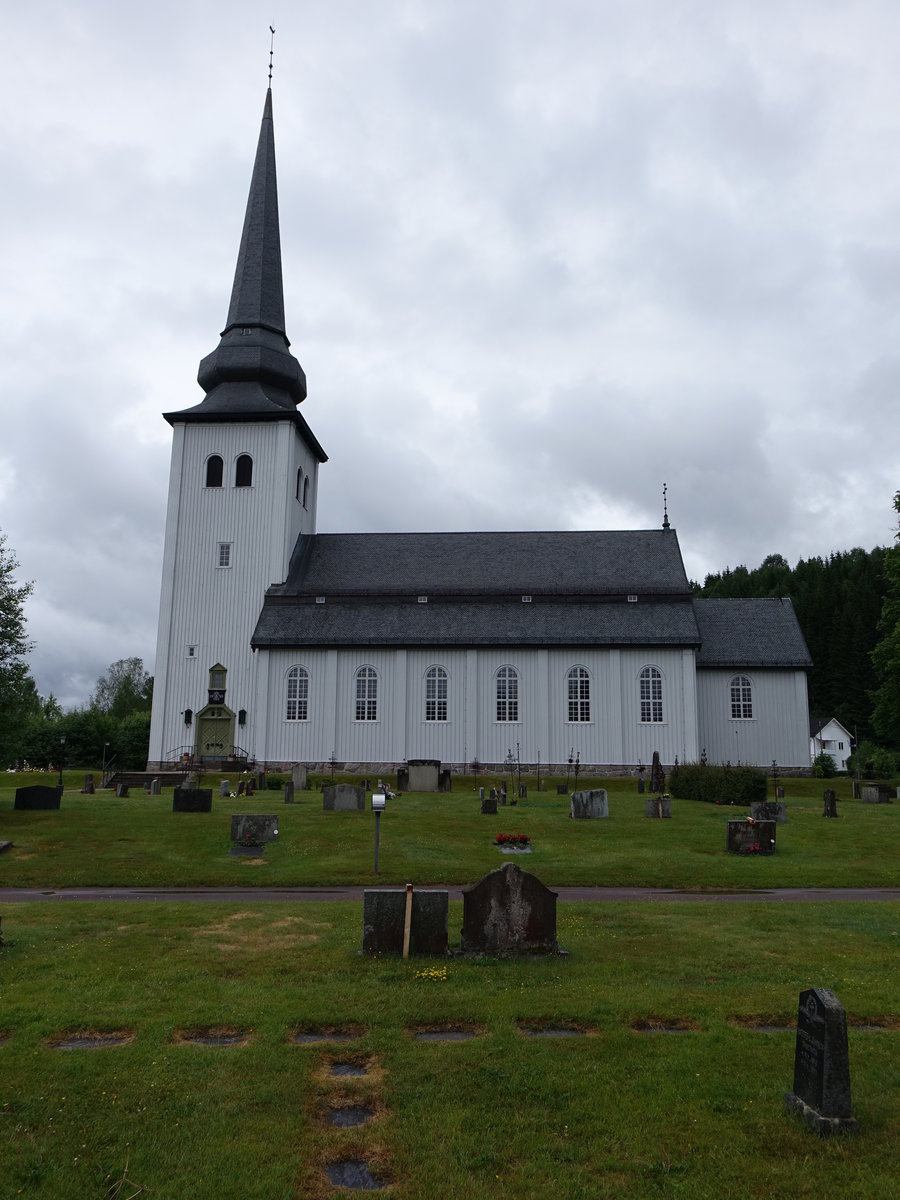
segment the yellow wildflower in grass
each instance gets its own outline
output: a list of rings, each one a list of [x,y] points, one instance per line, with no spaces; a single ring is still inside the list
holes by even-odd
[[[428,967],[415,971],[414,979],[419,979],[434,980],[442,982],[446,982],[447,978],[447,965],[440,967]]]

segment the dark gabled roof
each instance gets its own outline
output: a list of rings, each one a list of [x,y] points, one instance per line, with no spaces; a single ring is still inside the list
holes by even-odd
[[[811,717],[809,723],[810,737],[815,737],[829,724],[833,722],[847,734],[849,740],[853,737],[844,725],[834,717]]]
[[[296,548],[286,583],[270,589],[269,596],[398,596],[512,597],[520,604],[522,594],[549,596],[691,596],[675,530],[636,531],[362,534],[319,534],[301,538]]]
[[[522,601],[521,597],[479,601],[432,599],[421,605],[414,596],[405,601],[328,598],[323,605],[313,602],[269,602],[265,604],[250,644],[255,648],[306,646],[332,647],[343,646],[553,646],[638,645],[697,646],[698,637],[690,600],[632,602],[622,601],[592,602]]]
[[[729,667],[784,667],[807,668],[813,664],[790,599],[759,598],[755,599],[695,599],[693,605],[702,644],[697,659],[698,668]]]

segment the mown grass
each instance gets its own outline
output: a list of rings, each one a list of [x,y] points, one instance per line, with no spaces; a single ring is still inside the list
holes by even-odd
[[[171,790],[156,798],[135,790],[121,801],[109,793],[83,797],[75,789],[82,776],[69,776],[59,812],[15,812],[12,777],[0,789],[0,838],[11,839],[15,845],[0,858],[0,881],[5,886],[303,886],[382,883],[472,883],[503,860],[492,843],[497,831],[529,833],[535,851],[521,863],[549,885],[637,885],[676,888],[731,888],[896,886],[900,880],[900,805],[867,805],[851,800],[849,780],[836,781],[841,802],[837,821],[822,817],[822,780],[787,780],[788,823],[778,827],[778,849],[773,857],[736,858],[725,853],[725,822],[747,813],[744,809],[673,800],[672,820],[647,820],[634,780],[605,780],[610,796],[609,820],[570,821],[568,796],[533,791],[516,807],[501,808],[496,816],[482,816],[471,781],[456,781],[449,795],[408,794],[390,802],[381,822],[380,876],[374,874],[374,819],[372,813],[324,813],[319,792],[298,793],[295,805],[284,805],[280,791],[262,792],[250,799],[218,798],[218,779],[209,780],[214,793],[212,814],[173,814]],[[279,817],[279,839],[260,860],[229,858],[230,815],[234,812],[276,812]]]
[[[323,1166],[345,1156],[370,1161],[399,1198],[578,1197],[893,1197],[900,1177],[897,970],[900,904],[562,904],[558,933],[569,957],[521,961],[368,959],[360,956],[361,905],[47,903],[4,906],[0,1028],[9,1038],[0,1048],[0,1195],[66,1199],[104,1197],[124,1172],[153,1199],[333,1197]],[[750,1031],[735,1019],[793,1023],[799,991],[811,984],[835,988],[854,1022],[894,1024],[891,1030],[850,1032],[854,1109],[862,1128],[858,1137],[822,1142],[783,1112],[783,1092],[792,1085],[793,1035]],[[63,1031],[128,1029],[134,1040],[116,1049],[60,1051],[49,1045]],[[178,1043],[179,1029],[232,1027],[248,1034],[246,1045],[220,1050]],[[326,1124],[327,1109],[354,1099],[370,1103],[376,1119],[359,1129],[337,1130]],[[354,1026],[359,1037],[345,1047],[292,1045],[292,1030]],[[417,1043],[413,1030],[449,1024],[473,1027],[480,1036],[460,1044]],[[572,1025],[588,1033],[573,1040],[525,1039],[521,1024]],[[652,1018],[694,1026],[684,1034],[637,1034],[633,1023]],[[329,1064],[347,1057],[370,1067],[363,1079],[333,1080]],[[462,905],[452,903],[450,943],[457,943]]]

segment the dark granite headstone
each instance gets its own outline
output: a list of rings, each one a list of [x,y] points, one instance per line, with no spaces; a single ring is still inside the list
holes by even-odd
[[[83,794],[87,794],[91,795],[95,794],[94,778],[93,774],[86,774],[84,780]]]
[[[118,783],[116,786],[116,798],[128,798],[129,794],[129,785],[124,783]]]
[[[294,784],[291,780],[284,783],[284,804],[294,804]]]
[[[410,776],[407,768],[402,767],[397,770],[397,791],[402,793],[410,790],[409,785]]]
[[[333,812],[340,811],[365,811],[366,792],[360,787],[348,784],[331,784],[323,789],[323,811]]]
[[[561,783],[557,785],[557,795],[564,795],[568,793],[568,788],[567,784]]]
[[[203,789],[182,787],[173,789],[173,812],[182,812],[195,813],[212,811],[212,789]]]
[[[276,815],[256,814],[233,814],[231,818],[231,841],[236,844],[257,846],[276,841],[278,833],[278,819]]]
[[[448,767],[440,771],[438,783],[438,790],[443,793],[449,793],[452,788],[452,780],[451,771]]]
[[[527,798],[527,785],[523,784],[518,784],[518,798],[523,799]]]
[[[665,792],[666,779],[664,771],[662,767],[658,751],[653,751],[650,780],[650,792],[661,794]]]
[[[645,790],[645,782],[643,776],[639,776],[638,781],[638,794],[644,794]]]
[[[15,793],[14,810],[59,810],[62,790],[59,786],[32,785],[18,788]]]
[[[240,797],[244,796],[246,789],[246,784],[244,780],[240,780],[237,786],[236,791],[236,797]]]
[[[765,820],[774,821],[779,824],[787,822],[786,806],[784,801],[750,801],[750,814],[753,819],[758,821]]]
[[[801,1117],[810,1128],[821,1136],[857,1131],[859,1123],[852,1117],[849,1058],[845,1010],[831,989],[813,988],[800,993],[796,1040],[793,1091],[784,1095],[787,1108]]]
[[[462,952],[496,955],[527,953],[557,953],[559,949],[556,934],[556,907],[557,895],[534,876],[523,871],[513,863],[504,863],[501,867],[484,876],[477,884],[463,890],[463,924],[461,934]]]
[[[593,789],[586,791],[577,791],[572,793],[570,803],[570,818],[575,819],[599,819],[608,817],[608,797],[606,789]]]
[[[671,818],[671,799],[669,795],[664,794],[662,795],[645,797],[645,816],[649,818]]]
[[[764,855],[772,855],[775,851],[776,825],[775,821],[750,821],[745,819],[727,821],[727,852],[743,855],[758,853]]]
[[[261,790],[265,790],[267,786],[266,773],[265,771],[259,771],[257,776],[253,780],[254,787],[257,787]]]
[[[823,816],[827,818],[838,818],[836,793],[834,789],[825,789],[823,796],[824,805]]]
[[[363,935],[363,954],[402,954],[404,935],[406,900],[406,889],[365,889],[364,894]],[[442,956],[448,952],[448,903],[449,893],[445,890],[414,891],[412,895],[410,938],[410,954]]]
[[[492,788],[489,795],[485,796],[482,788],[481,805],[481,813],[484,815],[496,815],[497,811],[497,805],[496,792]]]

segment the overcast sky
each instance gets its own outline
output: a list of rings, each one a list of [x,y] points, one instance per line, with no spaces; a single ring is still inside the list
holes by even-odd
[[[273,87],[288,336],[310,382],[303,413],[331,459],[320,472],[320,531],[643,528],[661,524],[663,483],[690,577],[781,553],[789,560],[891,542],[898,468],[900,356],[900,5],[894,0],[345,0],[260,7],[235,0],[157,0],[152,5],[34,0],[0,9],[0,264],[0,525],[35,591],[27,609],[35,682],[67,705],[83,704],[109,662],[137,654],[153,670],[171,435],[160,414],[201,400],[195,372],[224,325],[265,90],[270,21],[277,28]]]

